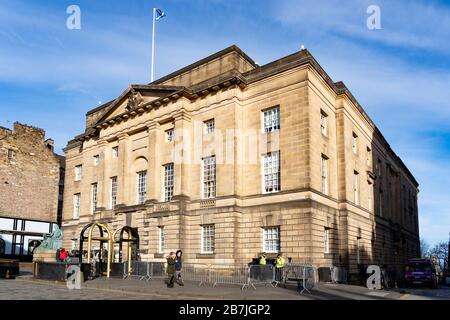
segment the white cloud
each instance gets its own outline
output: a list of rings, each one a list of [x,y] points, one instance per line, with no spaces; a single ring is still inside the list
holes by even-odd
[[[307,34],[339,34],[362,40],[369,40],[377,43],[407,48],[423,49],[443,53],[450,53],[450,43],[444,39],[450,39],[450,8],[427,1],[400,1],[374,0],[350,1],[326,0],[319,1],[310,0],[280,0],[273,6],[277,13],[275,17],[279,22],[287,26],[302,27]],[[366,12],[368,5],[377,4],[381,9],[382,30],[372,31],[367,29],[366,22],[369,16]],[[310,26],[319,26],[317,28]]]

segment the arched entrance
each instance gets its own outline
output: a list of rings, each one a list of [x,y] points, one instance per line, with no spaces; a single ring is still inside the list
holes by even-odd
[[[83,245],[86,240],[88,244],[87,253],[87,263],[90,264],[91,263],[92,241],[99,241],[99,252],[98,254],[100,275],[103,269],[104,258],[105,256],[107,261],[106,274],[107,278],[111,277],[110,276],[111,264],[111,253],[113,246],[113,236],[109,228],[105,225],[97,223],[90,223],[83,228],[80,234],[79,259],[80,263],[84,262],[83,261]],[[98,229],[98,234],[94,234],[94,230]],[[106,242],[108,249],[103,246]],[[87,237],[86,235],[86,231],[88,231]]]
[[[133,254],[132,256],[133,251],[137,253],[139,249],[139,236],[137,230],[128,226],[125,226],[114,231],[112,238],[113,244],[110,248],[115,248],[114,244],[119,244],[119,253],[118,258],[119,256],[118,262],[121,263],[123,262],[123,244],[126,243],[126,249],[128,265],[128,273],[131,273],[132,266],[131,262],[133,259]],[[126,232],[126,238],[124,236]]]

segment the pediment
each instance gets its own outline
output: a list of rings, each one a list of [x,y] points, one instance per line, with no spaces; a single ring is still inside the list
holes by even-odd
[[[134,85],[129,87],[113,102],[108,106],[108,109],[105,113],[96,123],[97,124],[107,121],[116,117],[119,115],[135,110],[139,109],[142,105],[161,98],[177,90],[178,88],[159,86],[142,86]]]

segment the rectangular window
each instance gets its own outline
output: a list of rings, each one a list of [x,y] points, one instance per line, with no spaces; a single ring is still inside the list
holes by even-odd
[[[328,118],[327,114],[323,111],[321,109],[320,119],[320,123],[321,133],[325,136],[327,136],[327,122]]]
[[[172,142],[174,139],[174,129],[170,129],[165,132],[166,134],[166,141],[168,142]]]
[[[75,167],[75,181],[80,181],[82,178],[82,165],[79,165]]]
[[[324,230],[324,253],[327,254],[329,253],[329,228],[325,227]]]
[[[382,175],[382,163],[380,159],[378,159],[377,166],[378,173],[378,177],[381,177]]]
[[[278,130],[280,130],[280,107],[276,107],[263,111],[263,124],[264,132],[269,133],[267,132],[272,132]]]
[[[93,214],[96,211],[97,207],[97,203],[98,187],[98,183],[95,183],[91,185],[91,210]]]
[[[280,152],[278,151],[263,155],[263,189],[264,193],[269,193],[276,192],[280,191],[280,182],[281,178],[280,171]]]
[[[359,205],[359,173],[356,171],[354,171],[353,180],[354,199],[354,201],[355,205]]]
[[[94,166],[97,166],[99,163],[99,155],[95,155],[93,158],[93,162]]]
[[[280,252],[280,231],[279,227],[272,227],[268,228],[264,228],[263,231],[263,251],[265,252],[272,253],[276,253]]]
[[[112,157],[114,158],[118,158],[119,156],[119,147],[117,146],[115,147],[113,147],[112,150]]]
[[[367,149],[367,160],[366,158],[367,165],[368,167],[372,167],[372,152],[370,148],[368,146]]]
[[[79,193],[74,195],[74,206],[73,217],[74,219],[78,219],[80,217],[81,201],[81,194]]]
[[[382,217],[383,217],[383,202],[384,200],[383,193],[380,189],[379,198],[379,216]]]
[[[12,149],[8,149],[7,151],[8,159],[10,160],[14,158],[14,151]]]
[[[215,129],[215,120],[213,119],[209,120],[204,122],[205,128],[205,134],[209,134],[214,133]]]
[[[328,158],[324,155],[322,155],[321,164],[322,185],[322,193],[326,195],[328,195]]]
[[[146,200],[147,190],[147,171],[142,171],[137,173],[137,193],[138,197],[137,201],[139,205],[140,205],[144,204]]]
[[[71,242],[71,250],[76,250],[77,248],[77,239],[72,239]]]
[[[170,164],[164,165],[164,201],[167,202],[172,200],[174,187],[174,165],[175,164],[171,163]]]
[[[164,228],[165,227],[161,226],[157,229],[159,229],[159,240],[158,253],[163,254],[165,249],[164,247],[165,245],[165,239]]]
[[[202,239],[201,244],[201,253],[210,254],[214,253],[215,249],[215,225],[203,225],[201,231],[202,231],[201,238]]]
[[[216,158],[217,157],[214,156],[210,157],[204,158],[202,163],[203,167],[203,198],[206,199],[215,198],[216,196]]]
[[[368,207],[369,211],[372,211],[373,201],[373,192],[374,190],[373,185],[369,180],[368,185]]]
[[[358,152],[358,138],[357,134],[353,132],[352,139],[352,149],[354,154],[357,154]]]
[[[115,209],[115,207],[117,203],[118,184],[117,176],[109,178],[111,182],[110,197],[110,209]]]

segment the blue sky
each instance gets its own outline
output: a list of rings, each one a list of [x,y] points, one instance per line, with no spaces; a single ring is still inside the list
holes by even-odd
[[[393,148],[411,170],[420,184],[420,234],[432,243],[447,240],[450,227],[450,7],[449,1],[404,1],[358,0],[352,1],[314,0],[239,0],[99,1],[85,0],[59,1],[41,0],[0,0],[0,126],[10,126],[14,120],[45,128],[48,137],[54,138],[59,152],[70,138],[83,131],[86,111],[121,94],[130,83],[148,83],[150,78],[151,28],[151,11],[154,6],[163,8],[168,17],[158,22],[156,78],[235,43],[261,65],[296,51],[304,44],[335,81],[343,80],[383,133]],[[82,30],[67,30],[66,25],[66,8],[73,3],[81,7]],[[381,8],[382,30],[370,30],[366,27],[367,7],[375,3]]]

